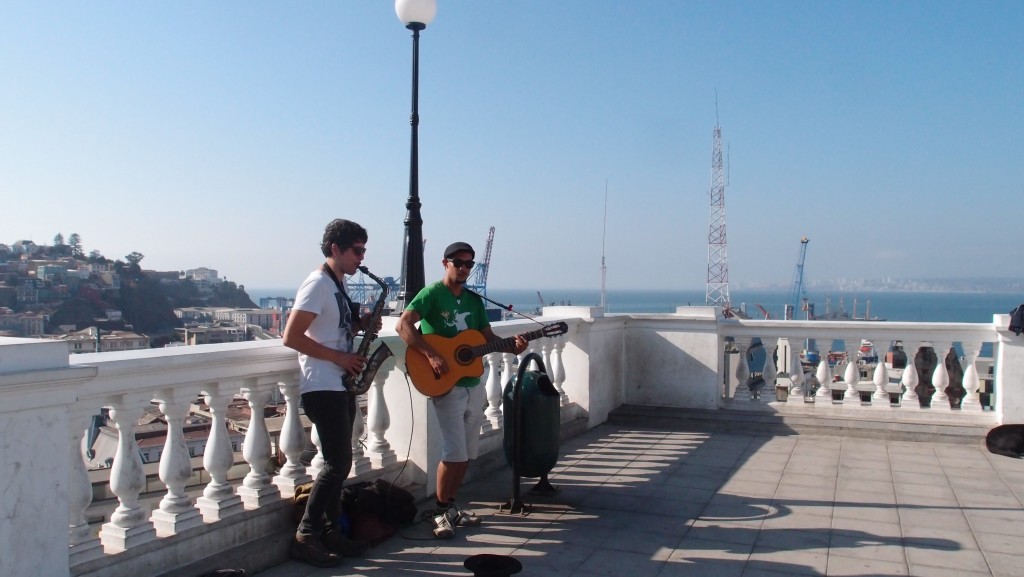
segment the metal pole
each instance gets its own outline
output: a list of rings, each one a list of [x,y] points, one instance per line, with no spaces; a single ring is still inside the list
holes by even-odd
[[[412,110],[410,119],[411,129],[409,196],[406,203],[407,213],[404,223],[405,228],[401,286],[397,297],[398,305],[394,313],[400,315],[406,305],[425,285],[421,207],[418,190],[418,126],[419,122],[418,107],[419,57],[419,32],[425,28],[425,24],[413,22],[406,26],[413,32],[412,104]]]

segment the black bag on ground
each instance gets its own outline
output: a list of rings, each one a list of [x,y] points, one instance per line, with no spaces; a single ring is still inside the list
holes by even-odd
[[[415,518],[417,511],[414,496],[409,492],[382,479],[371,482],[361,482],[345,487],[342,493],[342,509],[350,514],[361,513],[372,513],[383,519],[394,521],[401,524],[411,523]]]

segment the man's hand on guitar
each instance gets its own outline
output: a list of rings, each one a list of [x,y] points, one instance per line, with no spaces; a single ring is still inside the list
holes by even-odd
[[[443,357],[432,349],[426,356],[436,377],[439,377],[447,373],[449,370],[447,362],[444,357]]]
[[[515,335],[515,341],[513,347],[513,353],[517,355],[523,353],[526,349],[528,345],[528,340],[522,335]]]

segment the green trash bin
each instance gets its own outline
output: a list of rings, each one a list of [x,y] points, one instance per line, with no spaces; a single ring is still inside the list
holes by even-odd
[[[557,462],[559,453],[560,415],[560,395],[545,371],[538,355],[531,353],[537,359],[540,370],[523,370],[529,363],[529,358],[521,361],[521,368],[516,377],[510,380],[503,393],[503,402],[506,409],[503,444],[507,463],[525,477],[546,477]],[[515,444],[518,435],[519,453],[518,467],[514,458]],[[519,416],[518,423],[514,414],[518,411]]]

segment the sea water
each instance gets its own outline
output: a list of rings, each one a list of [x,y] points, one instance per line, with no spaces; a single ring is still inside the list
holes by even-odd
[[[994,314],[1007,314],[1019,304],[1024,303],[1024,294],[903,292],[837,293],[808,294],[808,300],[814,304],[818,315],[826,314],[826,301],[831,300],[829,309],[834,312],[842,308],[852,316],[862,317],[866,315],[891,321],[930,322],[991,322]],[[705,302],[705,291],[687,290],[608,290],[606,296],[608,313],[672,313],[680,306],[702,306]],[[537,291],[496,289],[487,292],[488,297],[505,305],[512,304],[515,311],[532,314],[542,303],[546,306],[563,305],[598,306],[600,299],[598,290],[555,290]],[[757,306],[761,305],[775,318],[782,318],[783,308],[790,295],[782,291],[731,291],[730,296],[733,308],[744,308],[750,318],[764,318]]]
[[[841,307],[852,316],[862,317],[866,315],[890,321],[931,322],[959,322],[990,323],[994,314],[1007,314],[1024,301],[1023,293],[872,292],[836,292],[816,294],[808,291],[808,300],[814,304],[818,315],[826,314],[826,303],[830,300],[829,311],[839,311]],[[703,306],[705,302],[704,290],[609,290],[606,294],[606,313],[674,313],[679,306]],[[601,300],[597,289],[547,289],[542,291],[519,289],[491,289],[486,296],[504,306],[512,305],[514,312],[534,316],[537,307],[566,305],[597,306]],[[744,308],[750,318],[763,318],[757,305],[761,305],[775,318],[781,318],[789,293],[782,291],[757,291],[735,290],[730,293],[733,308]],[[257,303],[261,297],[293,297],[297,287],[287,288],[247,289],[251,299]]]

